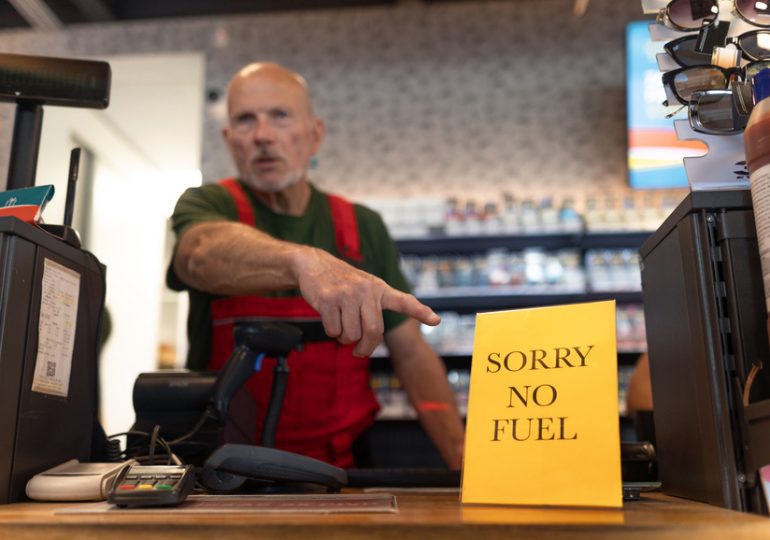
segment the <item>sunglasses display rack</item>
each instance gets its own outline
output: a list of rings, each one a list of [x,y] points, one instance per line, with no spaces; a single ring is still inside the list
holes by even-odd
[[[684,158],[684,167],[692,190],[728,189],[745,188],[749,186],[748,174],[745,165],[745,155],[743,145],[742,132],[716,135],[697,132],[692,128],[688,120],[679,119],[672,121],[678,138],[684,141],[698,141],[704,144],[705,150],[702,156]],[[688,35],[698,36],[698,30],[683,30],[674,28],[668,10],[682,8],[682,2],[670,2],[666,0],[641,0],[642,8],[645,14],[658,14],[658,22],[651,23],[649,28],[651,40],[658,42],[670,42]],[[720,0],[717,4],[718,8],[717,20],[729,23],[727,38],[734,38],[758,28],[742,18],[735,16],[735,5],[733,1]],[[659,67],[662,73],[673,72],[681,68],[668,53],[663,52],[657,55]],[[664,86],[668,103],[672,106],[672,113],[683,106],[669,84]]]
[[[704,190],[748,188],[750,184],[745,162],[745,156],[742,133],[730,135],[705,135],[694,131],[686,120],[675,120],[674,125],[678,140],[696,140],[705,143],[708,148],[707,152],[704,156],[683,158],[684,166],[692,190]]]

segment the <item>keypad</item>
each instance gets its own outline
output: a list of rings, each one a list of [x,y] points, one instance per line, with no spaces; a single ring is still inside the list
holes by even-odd
[[[132,467],[119,477],[108,500],[119,506],[148,506],[177,504],[183,500],[192,488],[194,481],[192,466],[140,466]]]

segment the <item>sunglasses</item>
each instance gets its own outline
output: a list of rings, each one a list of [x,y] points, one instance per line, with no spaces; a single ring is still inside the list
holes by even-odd
[[[669,42],[664,45],[664,49],[679,66],[687,67],[696,65],[711,64],[712,53],[699,52],[696,48],[699,35],[688,35]],[[734,44],[741,50],[743,58],[752,61],[757,61],[770,59],[770,30],[754,30],[726,40],[726,44]]]
[[[748,118],[748,114],[741,114],[735,100],[742,100],[745,96],[740,92],[726,90],[710,90],[694,93],[688,108],[688,115],[690,126],[697,132],[714,135],[730,135],[744,131]],[[746,110],[747,103],[739,103],[740,107]]]
[[[692,95],[696,92],[710,90],[726,89],[732,79],[737,78],[743,80],[752,77],[762,69],[770,67],[770,60],[763,60],[748,64],[740,68],[724,68],[712,65],[699,65],[684,67],[664,73],[662,77],[663,86],[669,89],[681,104],[688,105],[692,99]]]
[[[682,31],[689,31],[698,30],[715,22],[719,13],[718,0],[672,0],[658,14],[656,21],[668,27]],[[766,0],[733,0],[734,7],[739,17],[755,26],[764,27],[770,27],[770,3]]]

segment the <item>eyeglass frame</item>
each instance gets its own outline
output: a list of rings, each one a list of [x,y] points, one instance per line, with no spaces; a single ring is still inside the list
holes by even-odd
[[[676,99],[683,105],[688,106],[691,100],[685,99],[679,95],[673,83],[674,80],[680,73],[698,68],[709,68],[721,71],[725,77],[725,86],[721,89],[726,89],[729,84],[730,80],[733,75],[739,75],[742,71],[745,75],[745,67],[734,67],[726,68],[710,64],[700,64],[696,65],[683,67],[663,73],[662,80],[664,87],[670,89]],[[696,92],[708,90],[696,90]]]
[[[697,31],[702,28],[710,26],[717,20],[719,11],[718,4],[718,0],[713,0],[715,8],[716,6],[718,11],[714,14],[714,18],[706,24],[702,24],[701,26],[693,28],[683,27],[673,22],[669,15],[670,5],[679,0],[670,0],[666,6],[660,9],[656,17],[656,22],[670,28],[681,31]]]
[[[681,31],[698,31],[703,28],[710,26],[718,19],[719,11],[719,0],[712,0],[718,12],[714,13],[714,18],[706,24],[702,24],[701,26],[692,28],[684,27],[680,26],[673,22],[668,14],[669,8],[672,3],[679,0],[670,0],[666,6],[661,8],[656,16],[656,22],[670,28]],[[770,28],[770,23],[766,25],[762,25],[755,22],[751,21],[741,13],[737,6],[737,0],[732,0],[733,8],[739,18],[749,24],[762,28]]]
[[[741,52],[742,58],[754,62],[770,60],[770,50],[767,57],[760,58],[750,54],[742,47],[740,42],[747,37],[762,34],[767,34],[770,38],[770,28],[764,29],[753,30],[734,37],[728,37],[725,41],[725,45],[734,44]],[[680,62],[673,50],[679,44],[690,41],[698,41],[698,35],[686,35],[665,43],[663,47],[665,52],[681,67],[690,67],[704,64],[692,64],[688,65]],[[708,57],[709,53],[700,53]]]
[[[700,101],[703,97],[716,95],[729,96],[734,112],[740,114],[734,105],[735,93],[730,89],[710,89],[712,90],[697,91],[692,94],[690,103],[688,105],[688,118],[690,125],[694,131],[705,134],[716,135],[728,135],[738,133],[744,129],[738,130],[725,131],[710,129],[704,126],[700,119],[698,105]],[[748,121],[748,116],[740,115],[745,116]]]
[[[770,37],[770,26],[766,29],[752,30],[734,37],[728,37],[725,41],[725,45],[734,44],[741,50],[741,54],[743,58],[752,62],[756,62],[770,59],[770,51],[766,58],[758,58],[747,53],[740,43],[741,40],[751,35],[767,34]]]
[[[756,61],[739,67],[731,67],[727,68],[710,64],[701,64],[683,67],[663,73],[662,80],[664,87],[670,89],[678,101],[685,106],[689,105],[689,101],[681,97],[674,86],[673,81],[677,75],[685,71],[697,68],[711,68],[721,71],[725,76],[725,86],[721,89],[726,89],[730,83],[731,79],[734,75],[738,76],[741,80],[745,80],[748,69],[760,63],[767,63],[767,68],[770,68],[770,58]],[[708,90],[707,88],[702,90],[696,90],[696,92]]]

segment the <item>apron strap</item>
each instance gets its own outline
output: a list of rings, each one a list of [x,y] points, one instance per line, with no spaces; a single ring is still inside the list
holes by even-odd
[[[235,178],[227,178],[218,183],[227,190],[233,198],[238,214],[240,222],[256,228],[256,221],[254,212],[250,200],[240,184]]]
[[[334,224],[336,242],[338,251],[342,257],[359,263],[363,261],[361,253],[359,232],[354,207],[350,202],[343,198],[338,196],[329,194],[327,197],[329,203]]]

